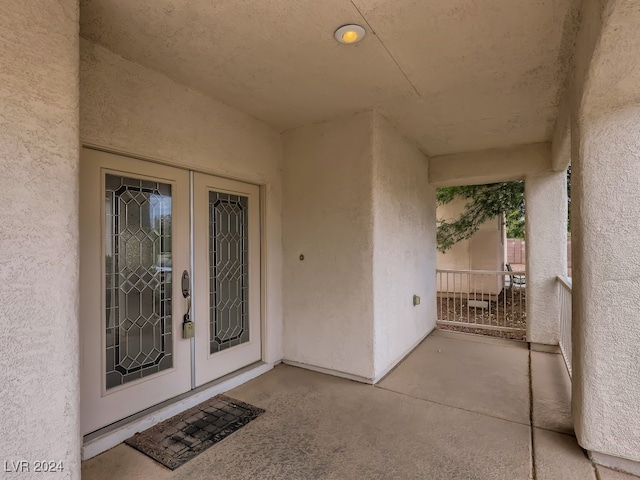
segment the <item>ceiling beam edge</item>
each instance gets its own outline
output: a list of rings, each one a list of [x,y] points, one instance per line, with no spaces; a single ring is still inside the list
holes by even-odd
[[[481,184],[519,180],[530,174],[552,171],[551,154],[551,142],[541,142],[532,144],[511,147],[436,156],[429,158],[429,178],[432,185],[438,187]]]

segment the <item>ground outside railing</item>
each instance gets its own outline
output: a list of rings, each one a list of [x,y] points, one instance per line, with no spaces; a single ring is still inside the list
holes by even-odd
[[[558,283],[560,306],[559,322],[560,326],[560,347],[570,378],[572,375],[572,281],[570,277],[557,276]]]
[[[521,271],[451,270],[437,269],[436,274],[437,302],[437,326],[441,329],[472,333],[526,341],[526,273]]]

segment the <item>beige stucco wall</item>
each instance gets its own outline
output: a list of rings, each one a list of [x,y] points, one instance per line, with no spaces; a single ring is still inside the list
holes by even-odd
[[[523,179],[525,175],[551,170],[551,144],[546,142],[502,148],[435,156],[430,158],[429,162],[430,174],[430,181],[435,187],[481,184],[519,180]]]
[[[640,57],[628,53],[640,50],[640,32],[637,27],[640,17],[636,2],[627,0],[611,1],[584,2],[582,27],[578,35],[572,104],[572,195],[573,353],[573,413],[577,438],[583,448],[640,463],[640,378],[638,374],[640,335],[638,320],[640,281],[640,231],[637,226],[640,215],[638,180],[640,176],[640,96]],[[635,472],[640,474],[640,466],[635,463]]]
[[[555,173],[546,173],[527,176],[525,180],[526,222],[525,221],[527,243],[526,247],[527,297],[527,338],[530,342],[549,345],[558,345],[560,332],[559,318],[560,302],[557,280],[558,275],[567,276],[567,192],[566,173],[562,171]]]
[[[428,159],[381,115],[375,113],[373,136],[373,287],[374,313],[374,375],[378,379],[392,367],[421,339],[435,327],[435,224],[435,189],[428,183]],[[413,294],[421,296],[421,305],[413,306]]]
[[[574,204],[581,206],[572,213],[572,233],[574,302],[574,416],[578,438],[583,448],[640,462],[640,378],[638,374],[640,335],[638,324],[640,281],[640,233],[637,220],[640,216],[640,199],[637,180],[640,176],[640,106],[635,106],[604,113],[597,118],[584,118],[579,133],[580,143],[573,169],[579,176],[579,182],[573,182]]]
[[[377,113],[367,112],[293,130],[284,134],[284,265],[285,361],[354,376],[362,380],[375,381],[435,326],[435,193],[428,183],[428,167],[426,157]],[[421,296],[421,306],[413,307],[413,294]]]
[[[264,358],[268,363],[282,359],[282,288],[281,183],[282,156],[280,135],[263,123],[220,102],[174,82],[165,76],[128,61],[86,40],[81,41],[81,138],[82,142],[167,163],[262,185],[266,199],[264,224],[266,255],[266,330]]]
[[[502,218],[493,218],[481,224],[478,231],[471,238],[458,242],[445,252],[437,252],[437,268],[448,270],[478,270],[503,271],[505,267],[506,244],[505,230],[502,225]],[[455,290],[456,294],[469,292],[475,290],[480,293],[495,295],[499,294],[504,284],[504,278],[492,275],[483,276],[475,274],[473,278],[460,274],[443,273],[436,278],[437,292],[448,291],[453,292],[455,283]],[[457,198],[451,202],[437,207],[436,215],[438,219],[454,220],[464,211],[466,200]]]
[[[3,2],[0,27],[2,33],[0,52],[0,199],[0,408],[1,413],[0,460],[29,462],[31,473],[13,473],[14,477],[31,478],[36,461],[50,460],[63,463],[63,472],[39,475],[60,478],[80,478],[80,460],[78,352],[78,213],[78,5],[74,0],[47,1],[26,0],[18,2]]]
[[[284,340],[286,360],[373,379],[373,276],[372,253],[373,243],[372,190],[372,112],[367,112],[328,122],[302,127],[283,134],[284,160],[283,242],[284,246]]]
[[[502,226],[503,219],[496,217],[481,224],[477,232],[469,239],[460,241],[447,251],[437,253],[437,265],[439,269],[447,269],[504,270],[506,244],[504,240],[505,230]],[[464,199],[456,199],[451,202],[437,207],[436,215],[438,219],[453,220],[463,212],[465,203]]]

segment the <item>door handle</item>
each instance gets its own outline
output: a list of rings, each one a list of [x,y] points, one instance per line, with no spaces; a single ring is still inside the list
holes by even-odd
[[[186,299],[186,313],[184,316],[184,323],[191,322],[190,315],[191,308],[190,287],[190,279],[188,271],[184,270],[182,275],[181,282],[181,288],[183,297]]]
[[[191,322],[190,315],[191,308],[190,289],[190,279],[188,271],[184,270],[182,275],[181,282],[182,295],[186,300],[186,313],[184,316],[184,323]]]
[[[182,294],[184,298],[188,298],[190,295],[190,279],[189,274],[187,270],[184,270],[182,276],[181,280],[181,284]]]
[[[190,280],[188,271],[184,270],[182,275],[181,282],[181,288],[183,297],[186,299],[186,312],[183,318],[183,338],[187,339],[194,337],[194,324],[190,317],[191,306],[190,289]]]

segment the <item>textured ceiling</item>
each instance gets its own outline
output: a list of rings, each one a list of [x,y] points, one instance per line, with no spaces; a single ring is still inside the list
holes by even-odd
[[[183,84],[207,94],[248,113],[281,130],[337,117],[352,112],[377,108],[428,154],[443,154],[550,140],[577,26],[577,0],[214,0],[164,0],[142,1],[120,0],[81,0],[81,35],[132,61],[161,72]],[[339,45],[332,37],[334,29],[346,23],[361,23],[368,31],[366,38],[358,45]]]

